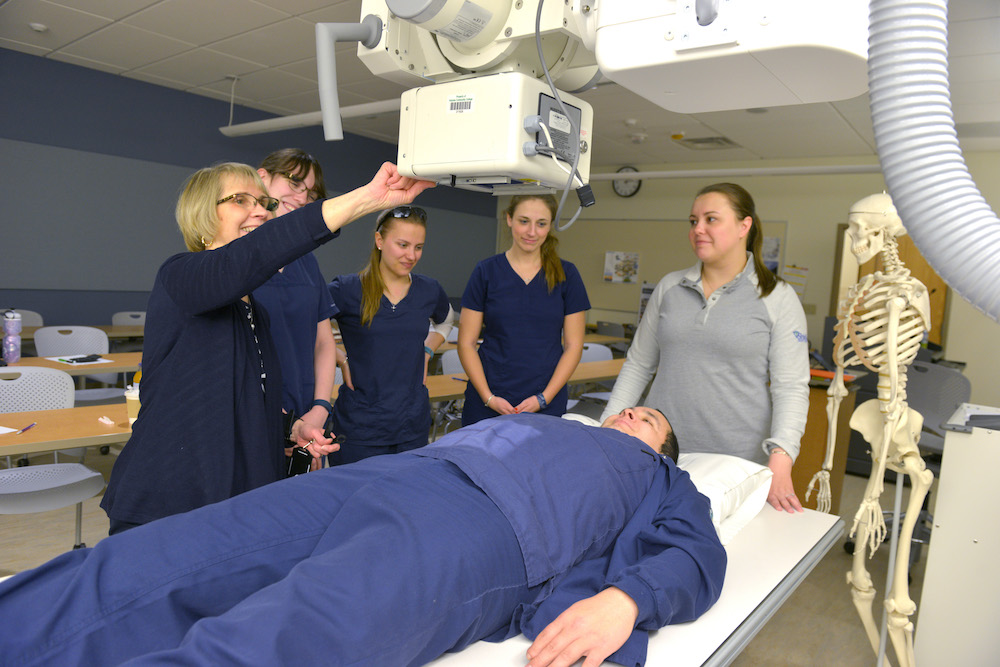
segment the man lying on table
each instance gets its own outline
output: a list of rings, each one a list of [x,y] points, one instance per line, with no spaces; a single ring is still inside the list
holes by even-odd
[[[665,416],[650,408],[632,408],[610,418],[599,428],[536,414],[510,415],[464,427],[421,449],[297,476],[188,513],[168,517],[101,541],[95,548],[73,551],[0,584],[0,643],[5,664],[115,664],[135,657],[135,664],[204,665],[238,664],[417,665],[481,639],[499,641],[522,632],[536,639],[527,652],[532,667],[569,665],[586,655],[588,667],[609,659],[627,665],[644,664],[648,630],[698,617],[719,598],[727,559],[710,520],[708,502],[674,463],[678,446]]]

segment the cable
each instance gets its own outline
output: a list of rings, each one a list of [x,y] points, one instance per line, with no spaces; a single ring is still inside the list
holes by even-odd
[[[566,184],[563,188],[556,214],[556,218],[553,223],[557,231],[561,231],[569,227],[576,219],[582,210],[582,207],[566,226],[560,227],[558,223],[568,194],[572,187],[574,178],[578,172],[578,166],[580,154],[580,130],[562,100],[551,77],[548,66],[545,60],[541,43],[541,19],[544,0],[539,0],[535,22],[535,40],[542,71],[560,109],[570,123],[572,131],[572,136],[576,143],[576,150],[573,156],[572,167]]]
[[[536,148],[540,153],[550,155],[557,166],[566,173],[571,176],[570,186],[571,188],[574,177],[583,187],[584,183],[578,171],[571,171],[570,168],[565,166],[557,161],[560,159],[572,166],[574,162],[557,149],[555,147],[548,129],[544,122],[538,122],[546,140],[547,146],[538,145]]]

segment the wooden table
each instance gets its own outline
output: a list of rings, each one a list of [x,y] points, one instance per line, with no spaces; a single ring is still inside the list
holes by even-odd
[[[144,337],[144,325],[84,325],[103,330],[108,335],[109,340],[136,339],[140,339]],[[33,341],[35,332],[41,327],[26,327],[22,328],[21,337],[23,342]]]
[[[53,361],[43,357],[22,357],[18,363],[4,367],[0,367],[0,373],[10,370],[15,370],[21,367],[39,367],[52,368],[64,371],[72,376],[93,375],[108,373],[124,373],[137,371],[142,358],[142,352],[131,352],[127,353],[115,353],[103,354],[102,358],[111,360],[111,363],[87,364],[75,364]]]
[[[427,380],[428,393],[431,402],[445,401],[457,399],[464,397],[468,377],[464,374],[449,374],[445,375],[428,375]],[[625,360],[620,358],[611,360],[595,362],[581,362],[569,379],[569,385],[591,382],[596,382],[615,379],[619,373]],[[340,386],[334,388],[332,400],[335,400]]]
[[[626,343],[630,342],[630,338],[591,333],[586,333],[584,337],[584,343],[600,344],[607,345],[618,343]],[[445,341],[436,351],[437,355],[449,350],[457,348],[457,343]]]
[[[0,435],[0,456],[15,456],[79,447],[107,446],[125,443],[131,435],[125,403],[116,404],[0,414],[0,425],[10,428],[20,429],[36,421],[37,425],[21,434],[8,433]],[[106,425],[97,420],[104,415],[114,421],[114,425]]]
[[[0,426],[19,429],[36,421],[36,426],[21,434],[8,433],[0,435],[0,456],[16,456],[79,447],[109,446],[125,443],[131,435],[125,403],[116,404],[0,414]],[[617,359],[608,361],[580,363],[571,377],[570,384],[608,380],[616,378],[625,360]],[[464,397],[466,384],[464,375],[435,375],[428,377],[428,389],[431,401],[445,401]],[[104,415],[115,423],[107,426],[97,420]]]

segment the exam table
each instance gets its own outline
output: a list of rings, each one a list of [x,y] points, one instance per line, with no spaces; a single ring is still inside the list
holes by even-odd
[[[845,528],[843,520],[838,516],[807,510],[800,514],[779,512],[767,505],[726,546],[729,560],[725,583],[718,602],[696,621],[668,626],[650,634],[647,665],[669,665],[673,667],[716,666],[729,665],[832,547],[840,542]],[[447,654],[430,663],[435,667],[524,667],[530,640],[520,635],[500,643],[478,642],[457,653]]]

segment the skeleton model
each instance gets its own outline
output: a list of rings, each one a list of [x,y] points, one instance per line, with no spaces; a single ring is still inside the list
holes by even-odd
[[[908,475],[912,485],[904,521],[900,531],[892,586],[884,603],[888,616],[888,631],[901,667],[913,666],[913,624],[908,620],[917,607],[908,594],[908,571],[910,541],[919,511],[933,478],[919,454],[917,446],[923,417],[906,405],[906,373],[930,324],[928,294],[924,284],[912,277],[899,258],[896,237],[906,233],[888,194],[869,195],[852,206],[848,220],[853,253],[861,265],[879,253],[884,269],[866,276],[853,286],[840,306],[834,342],[835,375],[828,392],[828,422],[827,451],[822,470],[811,479],[805,499],[818,487],[818,510],[828,512],[831,504],[829,473],[832,467],[839,405],[847,392],[843,381],[845,367],[862,365],[878,374],[877,397],[856,408],[849,425],[870,443],[873,467],[850,533],[857,536],[851,571],[846,574],[852,597],[874,651],[879,651],[879,635],[871,607],[876,592],[864,563],[867,550],[873,554],[885,537],[886,527],[880,502],[886,468]]]

